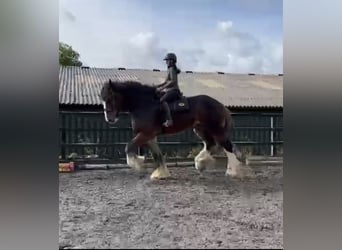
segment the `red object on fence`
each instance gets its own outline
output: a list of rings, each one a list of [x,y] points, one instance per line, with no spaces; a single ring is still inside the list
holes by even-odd
[[[71,162],[67,163],[59,163],[59,172],[73,172],[74,170],[74,162]]]

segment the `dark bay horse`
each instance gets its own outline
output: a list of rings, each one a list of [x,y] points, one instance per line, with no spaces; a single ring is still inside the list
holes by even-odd
[[[171,107],[172,118],[174,122],[173,126],[168,128],[162,127],[163,117],[158,97],[158,93],[155,86],[145,85],[135,81],[112,81],[110,79],[104,83],[100,93],[104,109],[104,114],[106,122],[112,125],[116,123],[119,118],[120,112],[130,112],[132,120],[132,126],[135,137],[127,144],[125,149],[128,165],[138,170],[143,170],[144,157],[139,156],[135,153],[138,146],[147,146],[151,149],[152,155],[156,163],[156,167],[151,176],[152,179],[161,179],[169,177],[170,174],[166,166],[165,161],[156,139],[158,135],[165,134],[172,134],[177,133],[192,127],[194,131],[204,144],[204,148],[195,158],[195,168],[202,172],[206,166],[213,165],[215,160],[212,155],[216,145],[221,146],[225,151],[228,158],[228,162],[226,174],[232,177],[245,178],[251,170],[247,168],[238,160],[236,148],[231,141],[232,119],[230,112],[225,106],[216,100],[206,95],[199,95],[191,97],[183,98],[185,102],[177,104],[188,107],[180,111]],[[243,171],[243,168],[248,169],[248,171]]]

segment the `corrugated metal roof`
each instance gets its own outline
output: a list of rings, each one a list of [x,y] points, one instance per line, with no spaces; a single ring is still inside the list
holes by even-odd
[[[283,107],[283,75],[255,75],[206,73],[194,72],[192,73],[181,73],[179,76],[179,82],[181,89],[185,96],[192,96],[201,94],[205,94],[217,99],[225,105],[229,107]],[[99,105],[101,102],[99,95],[102,84],[110,78],[120,80],[136,80],[146,84],[158,84],[162,82],[166,75],[166,71],[155,71],[151,70],[131,69],[122,70],[116,69],[89,68],[75,67],[71,66],[65,67],[61,66],[59,74],[59,103],[64,104]]]

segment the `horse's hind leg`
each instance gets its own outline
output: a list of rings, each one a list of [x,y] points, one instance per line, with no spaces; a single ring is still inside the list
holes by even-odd
[[[233,146],[232,142],[228,139],[218,140],[218,144],[223,147],[227,156],[228,160],[226,175],[228,175],[232,177],[237,177],[238,173],[239,173],[239,169],[242,164],[237,158],[233,151]]]
[[[213,166],[215,162],[215,160],[212,156],[212,151],[216,144],[215,140],[214,139],[209,132],[204,129],[200,127],[196,127],[195,129],[194,127],[194,131],[197,136],[202,139],[204,144],[204,148],[200,152],[195,158],[195,168],[201,172],[208,166]]]
[[[239,152],[235,147],[231,141],[231,140],[223,136],[222,137],[218,136],[216,138],[218,144],[223,147],[226,153],[228,160],[226,175],[229,175],[230,177],[243,179],[244,178],[252,178],[255,176],[253,170],[249,167],[240,162],[237,157]]]
[[[156,137],[147,143],[147,146],[149,146],[152,152],[152,155],[157,165],[152,174],[151,175],[151,179],[163,179],[167,178],[171,176],[168,169],[167,168],[164,158],[160,149],[157,143]]]

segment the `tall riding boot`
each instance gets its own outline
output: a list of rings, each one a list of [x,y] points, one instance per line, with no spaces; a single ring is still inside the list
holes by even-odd
[[[167,102],[163,102],[162,105],[163,106],[164,114],[166,114],[166,120],[163,124],[163,126],[168,127],[172,126],[173,124],[173,122],[170,109]]]

